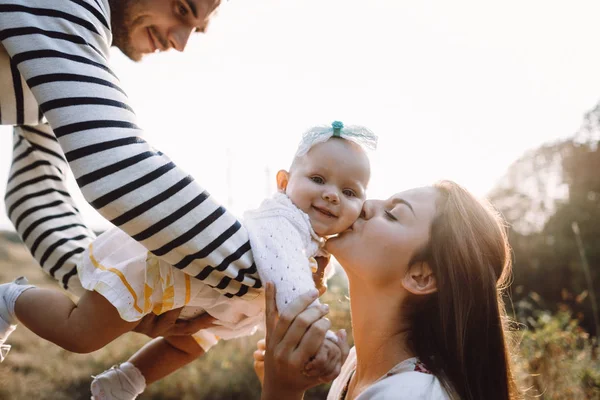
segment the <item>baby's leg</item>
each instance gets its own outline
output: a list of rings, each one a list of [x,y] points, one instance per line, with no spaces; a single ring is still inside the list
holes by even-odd
[[[91,385],[92,398],[98,400],[111,400],[115,399],[132,400],[142,393],[147,385],[163,378],[204,354],[204,351],[191,336],[172,336],[167,338],[157,338],[147,344],[134,355],[127,362],[112,368],[95,377]]]
[[[16,300],[14,308],[17,319],[24,325],[39,336],[64,348],[69,351],[77,353],[88,353],[101,348],[124,333],[131,331],[139,322],[128,322],[121,319],[117,310],[101,295],[94,291],[86,291],[77,304],[64,294],[54,290],[33,288],[23,292]]]
[[[204,350],[196,342],[192,336],[172,336],[164,338],[158,338],[150,342],[131,357],[129,361],[138,368],[145,378],[148,385],[165,377],[180,368],[193,361],[204,354]]]

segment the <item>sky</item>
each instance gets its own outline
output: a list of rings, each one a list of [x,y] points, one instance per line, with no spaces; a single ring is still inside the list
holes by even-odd
[[[372,176],[368,196],[381,199],[399,191],[445,179],[456,180],[478,195],[485,196],[512,163],[528,149],[572,135],[580,126],[583,114],[600,100],[600,54],[598,50],[600,4],[596,1],[491,1],[311,0],[230,0],[223,4],[205,35],[194,35],[184,53],[170,52],[149,56],[139,63],[132,63],[114,48],[111,62],[129,96],[147,140],[192,174],[201,185],[239,216],[274,191],[276,170],[288,168],[303,131],[314,125],[329,124],[335,120],[367,126],[379,136],[379,148],[372,156]],[[9,127],[0,127],[0,181],[7,181],[12,139]],[[72,188],[88,223],[96,229],[105,229],[110,225],[86,204],[72,181]],[[1,204],[0,209],[0,229],[12,229]]]

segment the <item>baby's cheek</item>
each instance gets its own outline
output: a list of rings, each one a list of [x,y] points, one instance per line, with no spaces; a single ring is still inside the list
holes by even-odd
[[[364,204],[366,200],[364,199],[357,199],[357,200],[354,205],[353,212],[354,212],[353,217],[354,221],[353,222],[357,220],[359,217],[363,209]]]
[[[348,229],[359,217],[363,207],[364,201],[356,201],[348,207],[345,213],[344,220],[344,226],[342,231]]]

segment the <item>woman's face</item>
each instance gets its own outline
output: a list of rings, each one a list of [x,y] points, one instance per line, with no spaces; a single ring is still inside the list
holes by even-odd
[[[369,200],[365,202],[362,214],[352,227],[338,236],[327,241],[327,250],[331,252],[345,269],[350,279],[354,277],[379,284],[394,284],[403,278],[407,270],[408,264],[415,252],[423,248],[429,240],[431,225],[436,213],[436,201],[439,194],[434,187],[424,187],[398,193],[386,200]]]

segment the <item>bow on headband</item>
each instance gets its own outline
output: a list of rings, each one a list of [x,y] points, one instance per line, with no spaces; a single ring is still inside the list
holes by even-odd
[[[356,125],[345,127],[341,121],[335,121],[329,126],[320,126],[314,127],[305,132],[296,153],[296,157],[300,157],[304,155],[315,145],[326,141],[333,137],[337,137],[357,143],[362,147],[369,150],[375,150],[377,146],[378,137],[371,131],[367,128],[362,126]]]

